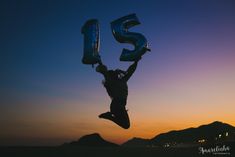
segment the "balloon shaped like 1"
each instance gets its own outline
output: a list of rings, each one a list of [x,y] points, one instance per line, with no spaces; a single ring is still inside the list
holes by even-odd
[[[141,57],[146,51],[150,51],[149,47],[148,49],[148,44],[146,39],[142,34],[133,32],[129,32],[128,29],[136,25],[140,24],[140,23],[136,15],[137,14],[132,14],[125,16],[116,20],[112,22],[111,21],[111,26],[112,32],[116,40],[121,43],[129,43],[134,45],[134,50],[129,50],[124,48],[120,57],[120,61],[135,61],[141,58]]]
[[[99,46],[100,42],[99,31],[99,25],[98,20],[94,19],[90,19],[92,20],[88,20],[84,25],[81,30],[82,34],[84,34],[84,52],[82,60],[83,64],[92,64],[92,65],[97,63],[101,61],[99,54]]]

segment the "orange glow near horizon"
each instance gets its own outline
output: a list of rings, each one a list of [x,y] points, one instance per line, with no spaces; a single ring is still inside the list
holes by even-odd
[[[164,97],[160,99],[162,95],[152,96],[157,101],[150,99],[152,95],[148,95],[148,101],[141,100],[147,96],[144,95],[139,96],[130,94],[129,99],[129,103],[127,107],[129,110],[129,114],[131,121],[131,128],[127,130],[121,128],[107,120],[102,120],[98,118],[98,114],[107,110],[109,101],[108,99],[104,100],[104,104],[98,108],[92,105],[84,104],[83,111],[77,102],[67,102],[56,100],[54,101],[57,105],[50,108],[51,109],[41,107],[34,109],[30,109],[22,111],[18,111],[18,115],[15,115],[14,118],[9,119],[7,124],[3,125],[3,129],[1,133],[2,136],[14,138],[23,138],[30,143],[36,137],[35,142],[39,139],[45,139],[45,142],[41,141],[42,146],[47,144],[53,145],[71,141],[71,140],[75,140],[84,135],[94,133],[98,133],[105,139],[120,144],[134,137],[147,138],[152,138],[158,134],[174,130],[178,130],[210,123],[216,120],[224,122],[235,126],[235,119],[233,102],[233,98],[230,99],[226,99],[231,101],[220,105],[224,97],[218,98],[214,100],[210,98],[203,100],[203,102],[192,101],[193,98],[180,101],[176,101],[176,98],[172,100],[168,100]],[[172,101],[174,101],[175,105],[172,105]],[[48,104],[53,102],[49,101]],[[213,104],[211,105],[205,105],[207,104]],[[52,142],[49,140],[55,140]]]

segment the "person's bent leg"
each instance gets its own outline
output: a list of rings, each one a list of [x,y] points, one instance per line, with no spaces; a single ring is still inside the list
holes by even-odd
[[[123,128],[126,129],[130,128],[130,122],[128,114],[126,110],[125,109],[121,111],[117,114],[114,114],[114,118],[115,116],[114,121],[114,122]]]
[[[99,115],[99,119],[100,118],[106,119],[112,121],[121,127],[125,129],[128,129],[130,127],[130,123],[128,114],[125,108],[126,102],[125,104],[126,100],[124,99],[113,99],[110,105],[110,112],[103,113]]]
[[[123,101],[119,99],[113,99],[113,101],[112,101],[110,109],[112,114],[114,115],[113,118],[114,116],[113,122],[114,122],[118,125],[125,129],[128,129],[130,127],[130,123],[128,114],[125,108],[125,102],[127,101]]]

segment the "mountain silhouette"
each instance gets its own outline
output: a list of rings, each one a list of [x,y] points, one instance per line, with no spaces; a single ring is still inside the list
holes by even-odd
[[[126,141],[128,142],[123,143],[122,146],[133,147],[144,147],[151,144],[150,143],[151,141],[149,139],[137,138],[136,137],[132,138],[133,139]]]
[[[188,147],[201,145],[206,144],[211,144],[227,142],[235,142],[235,127],[232,126],[228,124],[217,121],[214,122],[206,125],[202,125],[196,128],[189,128],[181,130],[176,130],[170,131],[166,133],[162,133],[150,139],[137,138],[135,137],[127,141],[120,146],[128,147],[147,147],[149,146],[154,147],[152,146],[161,147]],[[66,146],[87,146],[108,147],[115,147],[120,145],[104,140],[98,133],[94,133],[88,135],[82,136],[79,140],[64,144]]]
[[[86,135],[81,137],[79,140],[64,144],[66,146],[90,146],[94,147],[92,146],[99,147],[113,147],[120,146],[114,143],[109,142],[105,140],[97,133],[93,133],[93,134]]]
[[[199,126],[198,128],[190,128],[182,130],[176,131],[169,131],[171,132],[161,134],[156,136],[152,139],[151,140],[152,144],[157,145],[163,145],[163,144],[175,142],[176,143],[196,143],[201,141],[202,142],[207,142],[212,143],[216,141],[217,140],[221,140],[218,138],[223,138],[227,135],[225,134],[231,135],[235,133],[235,128],[232,126],[228,124],[216,121],[212,123],[211,124]]]
[[[161,146],[165,147],[176,146],[190,146],[202,144],[207,144],[219,142],[230,141],[235,141],[235,127],[232,126],[228,124],[217,121],[214,122],[207,125],[202,125],[196,128],[190,128],[176,131],[176,130],[165,133],[160,134],[151,139],[148,139],[134,138],[122,144],[124,145],[121,146]]]

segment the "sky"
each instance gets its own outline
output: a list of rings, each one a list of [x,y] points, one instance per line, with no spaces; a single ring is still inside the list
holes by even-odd
[[[120,144],[133,137],[151,138],[160,133],[192,127],[210,123],[214,121],[221,121],[235,126],[235,2],[231,0],[201,0],[189,1],[185,0],[173,1],[166,0],[162,1],[150,0],[141,1],[133,0],[113,0],[107,1],[103,0],[51,1],[31,0],[19,1],[10,0],[0,2],[0,16],[1,20],[0,33],[0,145],[57,145],[77,139],[84,135],[98,132],[104,139]],[[131,122],[131,127],[127,130],[123,129],[109,121],[99,119],[98,115],[109,110],[110,99],[101,83],[104,78],[90,66],[82,64],[81,60],[83,56],[83,36],[80,29],[86,21],[94,18],[99,20],[100,26],[100,54],[103,62],[111,69],[119,68],[125,70],[132,63],[118,61],[123,48],[132,49],[132,44],[122,44],[116,41],[111,32],[110,22],[134,12],[142,23],[128,30],[143,34],[148,41],[152,51],[145,54],[139,63],[135,73],[128,83],[129,91],[127,107]]]

